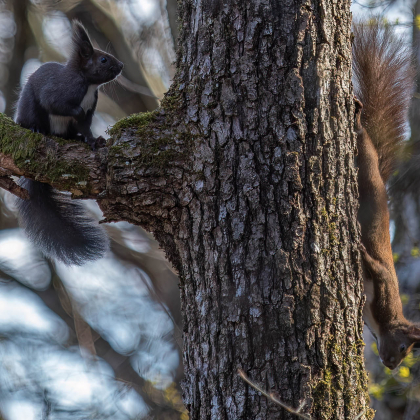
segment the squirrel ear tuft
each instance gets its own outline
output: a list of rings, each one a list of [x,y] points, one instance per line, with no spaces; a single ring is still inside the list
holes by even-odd
[[[88,58],[93,55],[94,49],[91,42],[86,30],[80,21],[74,19],[73,24],[73,34],[72,41],[73,43],[74,53],[80,54],[84,58]]]
[[[408,329],[408,330],[407,334],[409,339],[414,342],[420,342],[420,327],[416,325],[411,325]]]

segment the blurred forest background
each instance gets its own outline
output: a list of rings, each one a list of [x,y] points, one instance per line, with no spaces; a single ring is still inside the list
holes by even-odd
[[[53,261],[47,261],[25,238],[17,223],[13,196],[0,189],[0,413],[5,420],[74,419],[137,419],[188,420],[181,398],[182,363],[181,318],[177,279],[152,237],[139,228],[123,222],[105,225],[112,240],[111,252],[102,260],[79,267],[67,267]],[[30,74],[46,61],[65,62],[70,49],[71,19],[79,19],[88,30],[96,47],[111,53],[125,63],[123,75],[117,81],[101,88],[93,126],[94,135],[106,137],[106,129],[127,114],[155,110],[173,78],[178,23],[176,17],[176,0],[0,0],[0,111],[12,117],[19,90]],[[420,93],[414,93],[404,157],[389,186],[392,215],[391,231],[395,261],[401,284],[402,298],[409,318],[420,321]],[[367,366],[370,372],[369,387],[373,405],[380,420],[420,419],[420,365],[415,353],[406,359],[400,368],[392,373],[380,363],[374,343],[368,331],[365,335]],[[371,13],[379,14],[397,29],[414,48],[416,58],[420,63],[420,0],[374,0],[367,2],[355,0],[352,11],[358,19],[368,19]],[[94,202],[85,201],[86,208],[99,220],[102,214]]]

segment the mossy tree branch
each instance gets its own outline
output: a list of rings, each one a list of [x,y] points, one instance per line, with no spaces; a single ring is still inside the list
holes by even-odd
[[[151,113],[137,114],[120,121],[111,131],[114,139],[105,147],[93,152],[84,142],[66,140],[53,136],[44,136],[21,127],[4,115],[0,113],[0,160],[1,176],[22,176],[51,184],[59,190],[71,192],[75,198],[94,198],[99,200],[104,197],[129,194],[142,188],[138,185],[140,173],[148,180],[142,179],[143,184],[150,182],[156,187],[162,183],[158,180],[163,176],[168,180],[168,174],[173,173],[170,169],[184,170],[182,163],[186,156],[184,146],[188,141],[187,135],[174,132],[164,124],[164,111]],[[119,187],[120,175],[124,178],[124,190]],[[163,129],[158,125],[162,124]]]
[[[8,175],[24,176],[33,179],[49,183],[58,189],[72,192],[77,197],[95,197],[106,189],[106,151],[93,152],[89,150],[88,146],[80,142],[69,142],[56,137],[49,137],[34,133],[17,125],[9,118],[0,113],[0,168],[7,171]]]
[[[186,172],[191,173],[192,142],[197,136],[192,133],[190,128],[181,124],[164,107],[156,111],[133,115],[118,122],[110,131],[112,137],[106,146],[94,152],[83,142],[66,140],[53,136],[45,136],[20,127],[5,115],[0,114],[0,162],[1,176],[5,177],[1,185],[16,195],[25,198],[25,192],[12,182],[8,175],[23,176],[50,184],[58,190],[71,192],[74,198],[91,198],[96,199],[104,213],[105,218],[104,222],[125,221],[141,225],[163,239],[159,232],[167,234],[172,231],[170,225],[179,214],[176,208],[179,203],[189,199],[191,193],[183,184],[183,177]],[[202,173],[198,171],[197,178],[202,177]]]

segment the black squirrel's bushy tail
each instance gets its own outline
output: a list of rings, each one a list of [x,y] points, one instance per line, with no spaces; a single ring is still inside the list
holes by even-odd
[[[405,135],[408,110],[413,90],[415,74],[412,53],[402,38],[398,38],[391,27],[374,20],[367,23],[354,23],[353,28],[354,35],[353,54],[353,71],[356,97],[362,102],[363,106],[361,121],[373,143],[378,154],[380,171],[382,178],[386,183],[392,173],[401,143]]]
[[[91,261],[101,258],[109,248],[109,240],[103,228],[87,215],[85,210],[81,204],[74,201],[69,197],[55,190],[47,184],[22,178],[19,185],[28,190],[30,196],[30,200],[17,199],[17,205],[20,222],[30,240],[48,257],[57,259],[69,265],[71,264],[80,265],[87,261]]]

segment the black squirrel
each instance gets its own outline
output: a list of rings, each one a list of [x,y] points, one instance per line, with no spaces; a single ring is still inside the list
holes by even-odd
[[[364,286],[366,297],[363,319],[376,339],[379,355],[383,364],[391,369],[395,369],[409,353],[415,343],[420,341],[420,327],[407,320],[404,316],[399,291],[398,279],[395,271],[390,239],[388,200],[386,184],[392,172],[397,153],[404,138],[406,121],[414,84],[414,72],[411,53],[401,40],[397,39],[391,27],[375,22],[367,24],[354,24],[353,64],[355,84],[356,104],[355,128],[357,135],[358,154],[357,158],[359,197],[360,205],[358,216],[361,227],[362,240],[361,251],[364,268]]]
[[[95,150],[97,139],[92,135],[91,125],[98,98],[98,87],[116,78],[122,72],[123,64],[111,55],[94,48],[84,27],[79,21],[73,21],[72,51],[70,57],[65,65],[53,62],[45,63],[29,77],[20,95],[14,120],[23,127],[45,135],[56,135],[66,139],[77,139],[85,141]],[[82,264],[86,261],[101,258],[109,247],[109,241],[105,232],[95,221],[89,218],[80,204],[74,201],[68,196],[57,191],[47,184],[23,178],[19,184],[29,192],[30,200],[17,199],[19,219],[29,238],[47,257],[56,258],[67,264]]]

